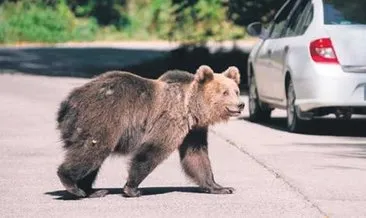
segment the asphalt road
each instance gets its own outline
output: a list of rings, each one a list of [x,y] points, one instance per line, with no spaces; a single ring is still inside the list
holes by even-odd
[[[366,217],[366,135],[363,121],[358,120],[346,124],[330,120],[321,120],[314,125],[313,133],[306,135],[291,134],[284,131],[283,112],[275,112],[273,121],[267,125],[252,124],[246,120],[247,109],[241,118],[211,128],[209,139],[210,156],[216,180],[222,185],[234,187],[237,191],[231,195],[215,195],[199,193],[194,184],[185,177],[180,167],[177,153],[175,153],[156,169],[141,185],[144,195],[139,198],[126,199],[121,196],[121,188],[127,176],[126,159],[119,157],[110,157],[104,164],[95,185],[98,188],[108,188],[111,194],[102,199],[92,199],[72,200],[66,194],[56,175],[56,168],[64,156],[56,128],[55,117],[58,105],[71,88],[85,83],[87,79],[66,78],[10,74],[0,74],[0,217],[169,217]],[[355,126],[359,129],[353,131],[349,129]]]

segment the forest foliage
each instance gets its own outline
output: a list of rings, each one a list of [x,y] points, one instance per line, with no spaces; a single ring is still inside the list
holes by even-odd
[[[251,22],[260,20],[265,22],[273,16],[275,12],[285,0],[179,0],[4,0],[0,0],[0,43],[31,42],[46,42],[51,43],[55,42],[78,41],[111,40],[168,40],[192,42],[199,42],[211,40],[228,40],[244,38],[246,35],[245,26]]]

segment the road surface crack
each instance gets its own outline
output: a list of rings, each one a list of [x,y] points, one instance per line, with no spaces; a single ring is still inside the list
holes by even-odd
[[[276,178],[280,179],[286,184],[294,191],[298,194],[308,203],[313,207],[322,215],[327,218],[329,217],[326,212],[321,209],[319,205],[318,205],[314,202],[304,193],[299,188],[294,185],[287,179],[286,179],[284,175],[282,175],[278,172],[274,168],[269,166],[265,163],[257,158],[252,154],[237,144],[233,141],[218,132],[214,130],[210,129],[211,132],[225,141],[236,148],[241,152],[248,156],[258,164],[264,168],[269,172],[275,176]]]

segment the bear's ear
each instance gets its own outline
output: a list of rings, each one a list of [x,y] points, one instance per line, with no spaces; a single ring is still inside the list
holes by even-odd
[[[197,70],[195,76],[195,80],[200,83],[204,83],[209,81],[213,79],[214,77],[214,73],[212,69],[209,66],[205,65],[201,65]]]
[[[240,73],[238,68],[234,66],[229,66],[227,70],[223,72],[224,75],[229,78],[232,79],[238,84],[240,83]]]

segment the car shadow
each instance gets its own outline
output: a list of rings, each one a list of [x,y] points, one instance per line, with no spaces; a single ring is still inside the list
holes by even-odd
[[[309,146],[319,148],[332,148],[331,151],[327,152],[327,155],[332,157],[336,157],[344,159],[344,158],[361,159],[366,159],[366,143],[362,141],[362,142],[353,141],[351,142],[313,142],[309,141],[307,142],[294,142],[291,144],[298,147],[301,146]],[[362,168],[349,166],[335,165],[325,165],[327,166],[322,166],[324,167],[336,169],[341,170],[361,170],[366,171],[366,168]],[[337,149],[332,149],[335,148]]]
[[[306,125],[306,132],[301,134],[309,135],[328,136],[355,137],[366,137],[366,132],[365,128],[366,124],[366,118],[354,118],[348,121],[339,120],[330,118],[316,118]],[[260,125],[271,128],[277,130],[287,132],[286,122],[286,118],[282,117],[275,117],[270,119],[271,120],[267,122],[257,123]],[[242,117],[242,119],[249,121],[249,119],[246,115],[246,117]]]
[[[157,195],[170,193],[174,192],[195,193],[205,193],[204,190],[198,187],[145,187],[143,188],[138,188],[141,192],[141,196]],[[71,194],[65,190],[59,190],[57,191],[47,192],[45,193],[46,195],[55,196],[54,200],[80,200],[84,198],[78,198]],[[120,188],[105,188],[107,189],[103,189],[108,191],[108,195],[121,195],[122,197],[122,189]],[[102,188],[99,188],[95,190],[99,190]]]
[[[208,47],[204,46],[190,46],[181,46],[171,50],[155,49],[132,49],[113,47],[41,47],[19,48],[0,48],[0,73],[7,73],[11,72],[36,75],[40,75],[64,77],[74,77],[91,78],[106,71],[113,70],[119,70],[128,71],[144,77],[155,79],[168,70],[175,69],[185,70],[189,72],[194,73],[199,66],[203,64],[209,65],[217,72],[221,72],[231,65],[237,66],[242,73],[240,88],[245,91],[248,51],[234,45],[232,48],[228,49],[223,47],[219,47],[214,51]]]

